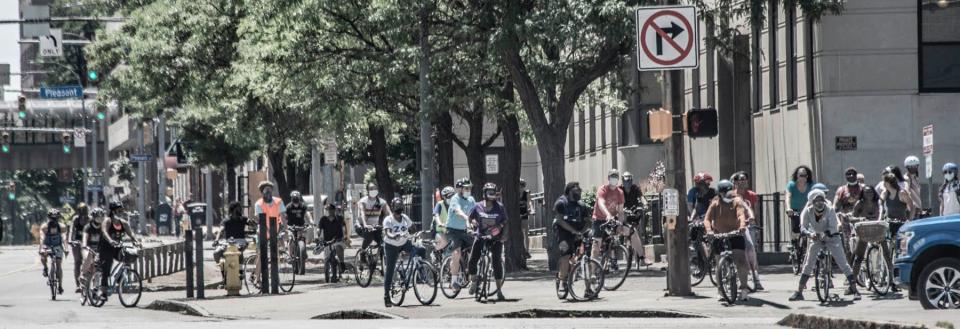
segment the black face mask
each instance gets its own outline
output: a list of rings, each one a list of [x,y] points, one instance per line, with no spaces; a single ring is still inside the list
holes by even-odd
[[[581,199],[581,197],[582,191],[578,189],[571,191],[570,198],[573,201],[580,201]]]

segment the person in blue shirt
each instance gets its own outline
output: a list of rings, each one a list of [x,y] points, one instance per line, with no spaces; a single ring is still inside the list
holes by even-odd
[[[581,200],[582,192],[579,182],[573,181],[566,184],[563,195],[558,198],[554,204],[554,210],[557,217],[554,222],[554,228],[557,233],[558,248],[560,255],[558,262],[557,285],[560,289],[565,289],[565,281],[569,272],[570,259],[579,248],[583,241],[583,237],[592,226],[592,210]]]
[[[433,210],[433,215],[434,219],[433,224],[433,229],[435,233],[435,244],[436,250],[443,250],[447,247],[446,232],[446,223],[449,217],[450,199],[457,193],[453,186],[446,186],[440,191],[441,199],[435,206]]]
[[[475,294],[478,283],[478,264],[483,248],[489,247],[490,257],[498,291],[497,300],[504,300],[502,289],[504,278],[502,259],[503,259],[503,241],[506,236],[504,233],[507,220],[507,214],[503,205],[497,201],[497,186],[493,183],[486,183],[482,189],[483,200],[474,207],[469,216],[470,221],[476,229],[477,237],[474,242],[469,262],[468,270],[471,280],[470,294]]]
[[[447,250],[447,254],[451,256],[450,268],[451,276],[451,284],[454,289],[459,289],[463,286],[460,277],[460,265],[462,249],[472,246],[473,239],[467,232],[467,223],[469,218],[469,214],[474,208],[476,203],[471,194],[472,184],[468,178],[463,178],[456,182],[456,186],[457,194],[450,198],[448,213],[448,218],[446,224],[446,235],[448,243]]]
[[[795,169],[791,176],[791,180],[787,183],[786,190],[786,199],[788,203],[788,208],[786,212],[790,220],[792,232],[792,244],[796,245],[800,233],[800,214],[807,205],[808,201],[807,196],[812,189],[815,182],[812,171],[808,166],[802,165]]]
[[[691,221],[697,221],[702,220],[712,200],[717,196],[716,191],[712,188],[710,186],[713,180],[712,176],[706,172],[698,172],[693,178],[695,186],[690,189],[687,194],[687,203],[688,211],[691,215]]]

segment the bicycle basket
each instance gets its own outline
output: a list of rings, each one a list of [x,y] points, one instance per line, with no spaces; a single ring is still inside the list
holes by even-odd
[[[139,256],[140,250],[134,247],[124,247],[121,253],[122,261],[127,264],[134,263],[138,260]]]
[[[888,229],[888,223],[884,221],[866,221],[862,222],[856,223],[854,228],[859,239],[868,242],[879,242],[885,239]]]

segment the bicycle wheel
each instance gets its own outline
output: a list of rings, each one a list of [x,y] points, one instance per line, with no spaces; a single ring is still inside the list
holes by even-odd
[[[368,252],[364,249],[359,249],[356,254],[354,261],[355,279],[359,286],[364,287],[368,287],[370,284],[376,267],[371,265],[368,259],[370,258]]]
[[[690,245],[688,248],[690,262],[689,267],[690,265],[691,286],[695,287],[703,281],[706,271],[702,258],[693,245]]]
[[[295,265],[298,261],[295,257],[291,257],[285,252],[278,254],[279,287],[282,292],[291,292],[295,284],[296,274]]]
[[[496,276],[494,273],[495,271],[490,260],[490,257],[487,257],[486,275],[485,276],[487,280],[487,286],[484,291],[486,292],[485,297],[491,297],[495,295],[499,292],[499,287],[495,283]],[[500,264],[504,264],[503,262]]]
[[[623,245],[619,245],[614,247],[605,254],[603,259],[604,271],[604,284],[603,289],[611,291],[616,290],[623,285],[629,273],[632,261],[632,254],[627,247]]]
[[[116,288],[118,297],[122,305],[126,307],[135,307],[138,303],[142,294],[142,282],[141,277],[138,272],[132,269],[122,269],[118,275],[119,280],[116,283]]]
[[[441,268],[439,269],[440,275],[440,288],[443,295],[449,299],[453,299],[457,297],[461,291],[461,287],[452,287],[452,280],[453,276],[450,270],[450,265],[452,261],[452,257],[446,257],[442,262]]]
[[[439,279],[437,271],[433,266],[433,265],[426,261],[420,261],[419,265],[414,274],[414,292],[418,300],[423,305],[431,305],[436,298]]]
[[[868,271],[869,283],[870,289],[879,295],[883,296],[887,294],[891,289],[889,273],[882,250],[879,246],[874,245],[869,248],[866,254],[866,260]]]
[[[390,286],[389,297],[393,305],[397,306],[401,306],[405,298],[405,293],[407,289],[405,280],[407,276],[406,265],[403,261],[398,261],[396,266],[394,275]]]
[[[712,285],[716,288],[718,284],[715,275],[716,271],[718,258],[715,254],[714,256],[709,258],[709,261],[705,263],[706,265],[706,271],[705,276],[709,276]]]
[[[298,253],[298,267],[299,271],[295,272],[299,275],[306,275],[306,263],[308,255],[306,246],[305,241],[298,241],[298,245],[297,249]]]
[[[715,270],[716,282],[721,296],[728,304],[732,304],[737,300],[739,291],[737,279],[738,275],[736,266],[731,256],[727,255],[721,257]]]
[[[107,299],[100,297],[102,288],[100,284],[102,276],[102,273],[97,269],[92,276],[87,284],[87,294],[89,297],[89,301],[90,305],[98,308],[104,305]]]
[[[476,287],[474,293],[475,300],[480,302],[490,295],[487,294],[489,286],[490,274],[489,272],[490,262],[488,255],[483,255],[480,259],[478,263],[478,269],[477,273],[476,278],[472,284],[476,284]]]
[[[830,271],[829,266],[832,266],[829,259],[819,258],[816,263],[814,275],[815,275],[815,289],[817,293],[818,300],[822,303],[827,303],[830,297],[829,293],[830,279]]]
[[[260,288],[260,283],[258,270],[256,265],[258,257],[257,255],[251,255],[246,257],[243,264],[243,276],[244,286],[248,294],[259,292]]]
[[[577,301],[586,301],[591,300],[597,297],[599,292],[602,287],[602,278],[601,264],[597,261],[584,255],[571,270],[567,278],[568,282],[567,284],[569,293],[572,298]]]
[[[59,272],[58,269],[58,265],[55,259],[51,259],[49,263],[52,263],[50,267],[50,271],[48,274],[48,284],[50,288],[51,300],[55,300],[58,293],[58,286],[59,282],[57,277]]]

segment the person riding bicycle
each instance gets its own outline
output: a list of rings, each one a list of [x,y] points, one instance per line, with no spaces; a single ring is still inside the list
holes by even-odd
[[[57,276],[59,284],[58,292],[63,294],[62,283],[63,279],[62,270],[62,262],[66,249],[67,241],[65,237],[67,233],[67,226],[61,223],[62,216],[59,210],[55,208],[51,208],[47,214],[47,222],[41,225],[40,229],[43,239],[39,249],[39,252],[43,266],[43,277],[48,277],[48,269],[47,256],[52,256],[57,265],[58,272],[51,274]]]
[[[309,224],[313,223],[313,219],[311,214],[308,210],[301,193],[295,190],[290,192],[290,203],[286,205],[286,224],[288,228],[293,227],[299,227],[303,228]],[[294,249],[297,243],[293,242],[288,244],[288,255],[295,255]]]
[[[735,186],[734,191],[737,196],[744,202],[745,207],[748,212],[747,231],[745,235],[745,254],[748,267],[752,275],[754,283],[754,290],[759,291],[764,290],[759,278],[759,266],[757,258],[757,247],[760,235],[759,225],[755,216],[756,211],[754,209],[758,206],[759,198],[757,194],[749,188],[749,177],[745,171],[740,171],[731,175],[731,180]]]
[[[263,197],[255,202],[255,214],[258,220],[266,222],[267,231],[265,235],[266,239],[270,239],[270,224],[275,225],[279,232],[280,225],[286,216],[286,207],[281,198],[273,196],[274,188],[274,184],[268,181],[264,181],[258,184],[258,189]]]
[[[99,253],[101,277],[101,298],[106,298],[107,289],[112,268],[114,259],[120,260],[120,249],[122,245],[122,240],[124,235],[128,236],[137,246],[141,246],[141,243],[134,233],[128,221],[119,216],[119,210],[123,209],[123,205],[120,202],[114,201],[109,203],[109,215],[101,225],[102,240],[99,244]]]
[[[915,156],[911,155],[904,159],[904,165],[906,172],[905,178],[907,179],[906,186],[915,210],[911,219],[919,218],[922,212],[923,206],[921,192],[921,179],[919,173],[920,159]]]
[[[467,231],[467,223],[469,219],[469,212],[473,210],[476,205],[476,201],[471,195],[472,184],[468,178],[462,178],[455,183],[457,194],[450,198],[449,204],[448,217],[446,224],[446,238],[448,242],[447,253],[451,258],[450,266],[451,280],[451,286],[455,289],[459,289],[463,286],[459,275],[463,249],[469,248],[473,244],[473,240]]]
[[[714,198],[704,216],[704,228],[708,236],[740,231],[742,233],[746,231],[750,210],[741,198],[735,193],[733,183],[728,180],[721,180],[717,185],[718,196]],[[748,268],[745,255],[746,238],[742,235],[729,238],[730,246],[737,269],[741,287],[740,300],[746,300],[749,292],[748,283]],[[721,241],[714,241],[712,247],[718,255],[722,246]]]
[[[77,213],[73,217],[69,229],[68,239],[73,254],[74,266],[74,277],[77,288],[76,289],[77,293],[81,292],[80,277],[80,272],[83,261],[83,247],[81,243],[83,236],[84,227],[90,222],[89,209],[87,204],[80,202],[77,207]]]
[[[953,163],[946,163],[942,169],[944,181],[939,190],[938,196],[940,201],[940,212],[941,216],[960,214],[960,177],[958,177],[958,166]]]
[[[704,215],[711,202],[717,195],[716,191],[712,188],[710,186],[713,181],[713,177],[708,172],[699,172],[693,177],[694,187],[688,190],[687,195],[687,207],[691,222],[698,222],[702,221]]]
[[[106,213],[102,208],[97,207],[90,211],[91,220],[85,226],[82,231],[82,248],[89,248],[83,260],[81,267],[81,278],[84,283],[88,281],[93,273],[94,268],[100,241],[102,240],[102,230],[101,226]],[[79,288],[84,285],[78,285]]]
[[[233,239],[239,250],[243,252],[247,246],[246,235],[246,231],[248,219],[243,216],[243,210],[242,205],[238,202],[231,202],[228,209],[229,213],[228,218],[221,223],[221,229],[217,234],[215,241],[215,250],[213,254],[215,263],[219,263],[228,246],[227,239]]]
[[[629,209],[635,211],[634,215],[625,217],[625,223],[632,225],[635,229],[630,238],[631,246],[638,257],[640,262],[640,266],[646,266],[651,265],[645,260],[644,243],[644,233],[646,229],[646,220],[643,213],[646,207],[643,197],[643,193],[639,186],[634,183],[633,175],[629,172],[623,172],[621,189],[624,195],[624,209]]]
[[[560,289],[564,288],[563,282],[565,282],[570,266],[570,257],[576,253],[583,241],[583,237],[589,230],[591,226],[591,209],[581,200],[582,190],[578,182],[573,181],[566,184],[563,195],[558,198],[554,204],[554,212],[558,215],[555,221],[559,254],[557,279]]]
[[[441,199],[435,206],[433,210],[433,229],[435,233],[435,246],[436,250],[443,250],[447,247],[446,231],[446,223],[449,217],[450,199],[457,193],[453,186],[446,186],[440,191]]]
[[[884,176],[884,182],[885,190],[880,195],[880,199],[881,211],[880,218],[892,221],[889,228],[891,232],[897,232],[904,222],[912,218],[910,214],[914,212],[913,204],[907,191],[900,185],[895,175],[891,173]]]
[[[384,259],[385,263],[384,282],[384,301],[385,307],[389,307],[393,306],[389,296],[400,252],[405,251],[412,256],[416,253],[423,258],[423,251],[415,248],[409,239],[409,230],[413,224],[411,220],[404,212],[405,207],[402,198],[396,197],[390,202],[391,214],[383,219],[384,245]]]
[[[856,286],[856,281],[851,268],[847,262],[841,243],[840,236],[836,235],[839,226],[836,212],[828,203],[826,195],[823,191],[814,189],[808,194],[807,198],[811,203],[801,213],[801,232],[810,239],[807,249],[807,252],[799,282],[798,289],[788,300],[792,301],[803,300],[803,292],[816,264],[820,248],[829,248],[834,261],[847,278],[849,291],[854,297],[854,301],[861,298]]]
[[[618,187],[620,175],[618,169],[609,169],[607,176],[607,183],[598,188],[596,195],[596,203],[594,207],[592,227],[594,240],[591,252],[591,256],[598,259],[602,251],[602,242],[607,236],[606,231],[601,227],[609,221],[617,221],[623,210],[625,199],[623,191]]]
[[[865,221],[875,221],[880,219],[880,209],[879,196],[872,186],[864,186],[860,197],[853,210],[852,216],[856,218],[861,218]],[[868,242],[862,239],[858,239],[856,245],[852,247],[853,263],[852,271],[855,278],[859,278],[862,262],[864,261],[867,250]],[[880,242],[879,244],[885,256],[884,260],[892,278],[893,266],[891,256],[891,246],[885,242]],[[899,291],[895,284],[890,286],[894,292]]]
[[[803,250],[804,246],[800,245],[799,238],[801,233],[800,226],[800,215],[802,211],[807,205],[808,200],[807,195],[811,191],[814,184],[813,173],[811,169],[805,165],[801,165],[794,170],[791,176],[791,180],[787,183],[786,190],[786,199],[788,202],[788,207],[786,213],[790,220],[791,234],[791,244],[797,250]]]
[[[317,236],[321,237],[322,241],[326,243],[332,243],[331,247],[333,251],[332,255],[337,258],[337,262],[341,267],[336,272],[332,281],[335,283],[339,281],[339,274],[345,270],[344,253],[346,247],[344,243],[347,224],[343,216],[337,214],[337,206],[333,204],[328,204],[325,208],[325,213],[317,222]]]
[[[481,190],[483,198],[470,212],[469,217],[471,223],[475,228],[477,237],[474,242],[468,266],[468,274],[471,278],[470,294],[474,294],[477,289],[479,279],[477,275],[479,262],[483,248],[490,247],[490,254],[494,276],[498,290],[497,295],[497,300],[505,300],[501,287],[504,283],[503,258],[503,242],[507,236],[504,232],[508,218],[504,206],[497,200],[497,185],[487,182]],[[488,245],[484,237],[491,239]]]
[[[373,241],[382,248],[382,230],[377,228],[382,225],[382,220],[391,214],[390,208],[386,200],[380,198],[377,184],[373,182],[367,183],[367,195],[361,198],[357,203],[357,208],[363,219],[354,223],[357,227],[357,232],[361,234],[362,239],[361,249],[367,248]]]

